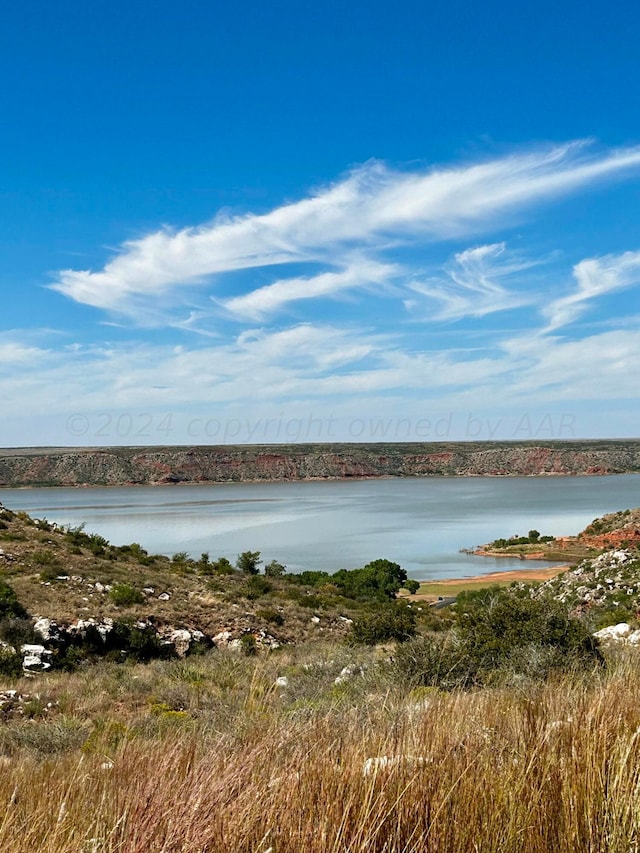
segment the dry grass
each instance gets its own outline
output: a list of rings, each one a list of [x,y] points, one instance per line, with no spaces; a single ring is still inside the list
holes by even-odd
[[[10,853],[207,853],[232,851],[258,853],[344,853],[476,853],[566,853],[578,851],[629,853],[640,846],[640,676],[635,658],[617,661],[606,674],[583,680],[567,679],[518,689],[446,694],[428,689],[406,694],[389,679],[374,652],[362,651],[365,675],[336,687],[335,675],[354,652],[328,647],[251,660],[218,653],[182,662],[130,667],[111,665],[37,682],[40,693],[58,702],[58,714],[43,720],[10,720],[0,725],[0,850]],[[388,759],[368,774],[362,772],[367,759],[384,756]],[[286,673],[290,683],[285,689],[275,688],[275,677]],[[34,691],[33,682],[16,686]]]

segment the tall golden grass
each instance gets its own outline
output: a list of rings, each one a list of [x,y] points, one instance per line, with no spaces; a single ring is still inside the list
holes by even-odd
[[[74,719],[83,734],[56,753],[14,745],[0,761],[0,850],[7,853],[250,853],[544,853],[633,853],[640,848],[640,672],[633,656],[617,663],[606,674],[580,679],[565,677],[541,685],[448,694],[425,690],[407,694],[382,679],[363,678],[359,693],[345,695],[333,687],[322,697],[301,701],[269,686],[282,664],[244,661],[223,688],[236,694],[237,705],[212,706],[221,693],[207,661],[172,668],[170,680],[188,682],[188,710],[175,712],[149,694],[133,716],[126,702],[150,689],[158,693],[160,666],[132,669],[124,676],[97,677],[92,697],[69,699],[69,689],[91,690],[91,675],[65,676],[57,688],[66,717],[9,724],[15,727],[60,726]],[[114,699],[119,693],[123,704],[120,712]],[[221,709],[235,718],[226,724]]]

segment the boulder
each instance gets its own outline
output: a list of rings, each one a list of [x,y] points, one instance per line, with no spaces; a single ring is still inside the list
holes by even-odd
[[[41,639],[45,641],[58,640],[60,637],[60,629],[57,623],[48,618],[42,617],[38,617],[34,623],[33,629],[36,634],[38,634]]]
[[[601,629],[593,634],[596,638],[605,642],[610,641],[618,642],[626,640],[632,631],[631,626],[627,623],[618,623],[618,624]]]
[[[180,657],[184,657],[191,652],[195,645],[204,645],[211,646],[211,641],[206,637],[204,633],[198,630],[178,629],[174,629],[168,636],[168,638],[175,648],[176,654]]]
[[[25,644],[21,646],[21,652],[23,656],[23,669],[27,672],[42,672],[51,668],[52,652],[42,645],[36,644]]]

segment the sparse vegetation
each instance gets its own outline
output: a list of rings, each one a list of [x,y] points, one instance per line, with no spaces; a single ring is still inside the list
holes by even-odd
[[[514,535],[507,539],[501,538],[495,540],[487,546],[490,549],[507,549],[514,546],[529,545],[539,545],[556,541],[554,536],[546,535],[542,536],[537,530],[532,530],[525,536]]]

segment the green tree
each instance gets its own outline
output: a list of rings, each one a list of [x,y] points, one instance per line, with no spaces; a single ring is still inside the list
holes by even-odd
[[[287,567],[273,559],[269,564],[265,565],[264,572],[266,576],[271,577],[280,577],[285,574]]]
[[[377,559],[359,569],[349,570],[340,570],[331,576],[331,582],[335,584],[343,595],[350,598],[368,600],[393,600],[407,579],[406,571],[397,563],[384,559]]]
[[[259,572],[259,565],[261,561],[261,555],[259,551],[254,552],[246,551],[238,555],[236,563],[237,568],[244,573],[250,575],[257,575]]]

